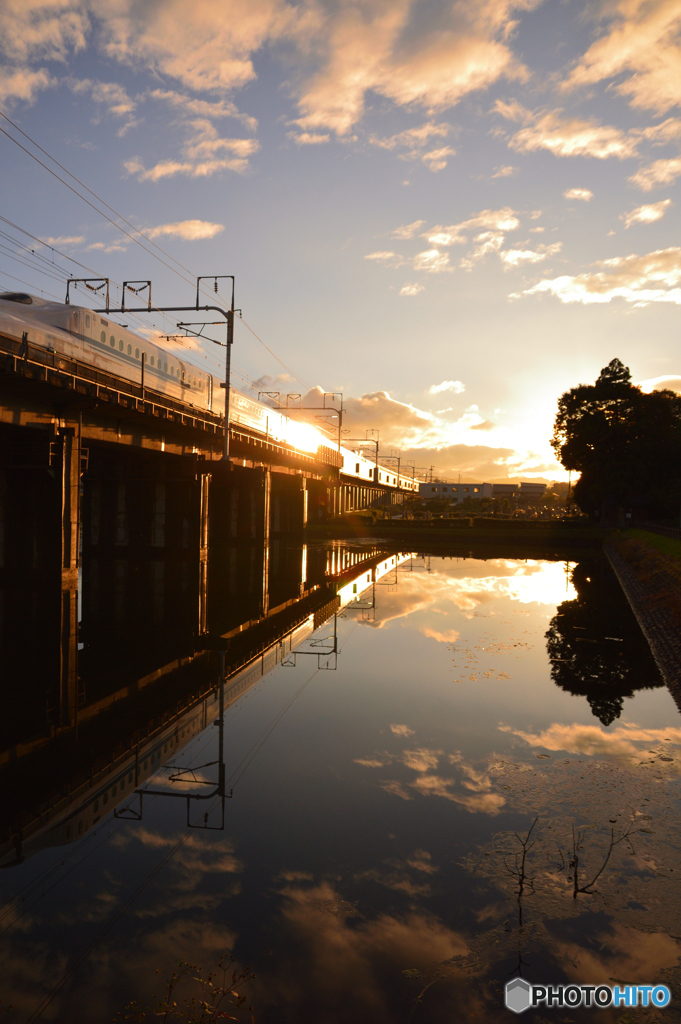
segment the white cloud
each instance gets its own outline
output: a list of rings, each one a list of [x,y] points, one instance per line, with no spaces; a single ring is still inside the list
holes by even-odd
[[[424,285],[417,283],[412,283],[410,284],[406,284],[400,289],[399,296],[404,296],[413,297],[425,290]]]
[[[643,205],[619,217],[624,221],[625,228],[629,228],[634,223],[649,224],[662,219],[671,203],[671,199],[666,199],[655,204]]]
[[[641,169],[628,179],[633,184],[645,191],[650,191],[658,185],[670,185],[681,175],[681,157],[665,159],[660,159]]]
[[[433,244],[440,245],[464,244],[468,241],[465,232],[480,228],[490,229],[494,231],[509,231],[517,229],[521,224],[515,211],[508,206],[497,210],[483,210],[464,221],[447,226],[438,225],[424,233],[423,237]]]
[[[365,254],[364,259],[370,260],[390,266],[394,268],[402,266],[404,262],[400,256],[394,252],[390,251],[377,251],[366,255]]]
[[[640,306],[655,302],[667,302],[681,304],[681,248],[674,247],[663,250],[659,250],[640,256],[634,254],[602,261],[595,265],[605,269],[573,276],[564,276],[540,282],[523,293],[529,295],[543,293],[553,294],[563,303],[579,302],[583,304],[608,303],[618,297]]]
[[[548,257],[561,251],[562,243],[558,242],[547,245],[539,245],[536,251],[515,249],[503,250],[498,253],[506,268],[519,266],[524,263],[534,264],[543,261]]]
[[[616,158],[625,159],[637,154],[638,137],[632,133],[626,133],[615,127],[599,125],[595,120],[586,121],[576,117],[562,117],[562,109],[534,112],[524,110],[518,107],[512,110],[512,119],[517,120],[522,112],[523,127],[514,133],[508,141],[510,147],[519,152],[532,152],[544,149],[560,157],[590,157],[598,159]],[[497,103],[494,110],[508,118],[504,104]]]
[[[563,194],[564,198],[571,200],[579,200],[588,202],[593,198],[593,194],[589,189],[576,187],[566,190]]]
[[[163,236],[169,236],[181,238],[185,240],[211,239],[224,230],[224,225],[200,220],[186,220],[184,221],[160,225],[145,232],[148,238],[155,238]]]
[[[449,265],[449,255],[437,249],[430,249],[417,254],[412,261],[413,269],[419,271],[425,271],[430,273],[451,272],[452,269]]]
[[[49,236],[44,239],[45,243],[50,246],[60,247],[69,246],[80,246],[85,240],[85,236],[59,236],[55,237]],[[32,248],[36,249],[40,247],[39,245],[32,245]]]
[[[392,232],[392,237],[399,239],[409,239],[415,236],[419,229],[426,222],[423,220],[417,220],[409,224],[400,226]]]
[[[511,165],[503,165],[495,169],[495,172],[491,175],[492,179],[514,176],[519,172],[519,168]]]
[[[637,384],[643,391],[648,393],[653,391],[664,390],[670,390],[678,393],[681,392],[681,375],[664,375],[637,382]]]
[[[451,392],[455,394],[462,394],[465,390],[465,385],[460,381],[446,380],[437,385],[431,385],[427,392],[430,394],[437,394],[445,392]]]

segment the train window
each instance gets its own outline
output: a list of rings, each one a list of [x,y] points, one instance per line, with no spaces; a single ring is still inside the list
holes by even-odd
[[[115,339],[113,335],[110,336],[109,344],[110,342],[110,347],[114,348],[115,346]]]
[[[103,795],[102,799],[102,803],[105,804],[108,802],[108,792],[105,792]]]
[[[86,314],[85,319],[86,328],[90,328],[90,315],[88,314]]]
[[[99,801],[98,799],[94,801],[93,806],[93,812],[95,813],[98,811],[99,807]]]
[[[127,350],[127,354],[130,355],[131,355],[132,351],[132,346],[129,344],[128,343]]]
[[[154,356],[151,356],[150,359],[150,365],[153,366],[155,365],[155,361]]]
[[[168,371],[168,366],[167,362],[164,362],[164,364],[163,368],[165,373],[169,372]]]
[[[78,834],[81,834],[82,832],[83,825],[82,820],[79,820],[77,828]]]
[[[124,347],[124,344],[122,339],[119,339],[119,350],[122,351],[123,351]]]
[[[170,371],[171,376],[174,376],[174,368],[171,364]]]
[[[139,359],[139,350],[137,347],[135,350],[135,358],[138,359]]]
[[[183,369],[182,372],[181,376],[183,381],[185,381],[185,372]]]
[[[100,339],[102,344],[106,344],[106,332],[102,331],[100,335]]]

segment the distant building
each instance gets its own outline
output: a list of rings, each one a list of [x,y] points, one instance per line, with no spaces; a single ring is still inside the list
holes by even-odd
[[[547,485],[543,483],[533,482],[523,482],[519,483],[506,483],[493,485],[493,496],[496,498],[507,498],[516,501],[524,502],[530,499],[543,497],[546,493]]]
[[[492,497],[493,489],[492,483],[449,483],[436,482],[432,483],[419,483],[419,496],[427,500],[442,497],[447,498],[453,503],[461,503],[467,498],[473,498]]]

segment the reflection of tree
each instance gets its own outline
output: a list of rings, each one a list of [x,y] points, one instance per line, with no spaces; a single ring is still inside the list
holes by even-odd
[[[624,698],[633,696],[636,689],[660,687],[662,682],[649,649],[612,573],[602,560],[591,559],[579,563],[572,572],[572,580],[578,595],[575,600],[563,602],[558,608],[546,634],[552,680],[570,694],[586,696],[594,715],[607,727],[621,714]]]

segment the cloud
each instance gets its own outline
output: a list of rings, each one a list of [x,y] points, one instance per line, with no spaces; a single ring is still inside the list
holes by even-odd
[[[589,157],[599,159],[617,158],[624,159],[635,156],[637,152],[638,138],[636,134],[626,133],[615,127],[601,125],[593,120],[586,121],[575,117],[562,117],[562,109],[532,112],[517,106],[512,109],[512,120],[518,120],[521,116],[525,125],[508,139],[509,146],[516,151],[526,153],[545,149],[559,157]],[[508,118],[505,106],[497,101],[495,111]]]
[[[291,132],[287,135],[298,145],[316,145],[328,143],[330,140],[330,135],[327,133]]]
[[[663,250],[657,250],[642,256],[632,255],[601,261],[595,265],[605,268],[595,272],[541,281],[523,293],[530,295],[544,292],[555,295],[563,303],[579,302],[584,304],[607,303],[618,297],[639,306],[654,302],[670,302],[681,305],[681,290],[678,286],[681,281],[681,248],[674,247]]]
[[[621,78],[612,88],[628,99],[633,107],[661,113],[681,102],[681,80],[679,76],[681,10],[677,3],[666,0],[620,0],[604,10],[609,21],[608,31],[589,48],[579,61],[564,84],[568,90],[609,79]]]
[[[420,632],[426,637],[434,639],[439,642],[449,644],[454,643],[459,639],[460,635],[459,631],[455,630],[440,631],[436,630],[431,627],[423,627]]]
[[[606,730],[599,726],[593,725],[554,723],[540,733],[535,734],[514,729],[510,726],[500,725],[500,730],[517,736],[533,747],[540,747],[557,752],[566,752],[591,756],[620,758],[637,760],[652,743],[662,744],[666,738],[676,743],[681,742],[681,729],[674,727],[659,729],[642,727],[634,723],[627,722]]]
[[[403,131],[387,138],[383,138],[373,135],[369,137],[369,141],[372,145],[389,150],[398,149],[403,149],[407,151],[399,154],[401,160],[415,160],[419,159],[427,165],[431,171],[435,172],[445,168],[449,157],[455,155],[456,150],[448,146],[443,146],[427,149],[432,137],[443,138],[452,132],[452,127],[446,123],[436,124],[432,122],[428,122],[420,126]]]
[[[437,249],[430,249],[417,254],[412,260],[412,265],[414,270],[432,273],[451,272],[452,268],[449,265],[449,255]]]
[[[408,0],[396,0],[389,4],[339,5],[321,21],[315,41],[323,54],[318,70],[300,85],[298,100],[301,115],[297,123],[305,130],[328,129],[345,136],[363,116],[365,97],[370,92],[390,100],[400,107],[420,107],[428,111],[440,110],[454,105],[470,92],[486,88],[502,77],[524,79],[528,74],[514,57],[505,40],[513,26],[513,11],[536,7],[536,0],[498,0],[494,2],[434,7],[428,20],[419,17],[419,8]]]
[[[564,198],[571,200],[579,200],[588,202],[593,198],[593,194],[589,189],[576,187],[566,190],[563,194]]]
[[[50,246],[60,247],[73,245],[74,246],[80,246],[85,240],[85,236],[59,236],[55,237],[49,236],[44,239],[45,243]],[[39,245],[34,245],[31,247],[36,249],[40,247]]]
[[[499,252],[500,258],[505,265],[505,269],[518,266],[525,263],[534,264],[542,261],[548,257],[561,251],[562,243],[557,242],[549,245],[539,245],[536,251],[515,249],[503,250]]]
[[[371,393],[366,393],[358,398],[349,397],[345,401],[346,414],[343,421],[352,427],[353,437],[362,437],[369,428],[379,428],[383,437],[401,438],[420,437],[433,425],[433,417],[411,405],[392,399],[386,391],[376,391]]]
[[[138,156],[123,162],[128,174],[137,176],[139,181],[157,181],[178,175],[185,175],[193,178],[210,176],[222,170],[231,170],[237,173],[246,173],[249,169],[249,157],[258,152],[260,146],[257,140],[241,138],[221,138],[214,125],[206,119],[196,119],[185,123],[190,135],[180,148],[184,159],[166,159],[147,169]]]
[[[402,736],[406,737],[414,735],[414,730],[403,724],[390,724],[390,729],[393,734],[397,736]]]
[[[427,392],[430,394],[437,394],[445,392],[452,392],[455,394],[462,394],[465,390],[465,385],[460,381],[446,380],[437,385],[431,385]]]
[[[483,420],[482,422],[475,424],[470,427],[471,430],[481,430],[485,431],[497,428],[496,427],[496,424],[489,420]]]
[[[229,117],[239,120],[250,130],[255,131],[258,126],[257,119],[249,115],[240,112],[233,102],[225,99],[215,100],[198,99],[173,90],[161,89],[155,89],[149,93],[150,98],[165,102],[177,110],[180,115],[192,116],[211,119]]]
[[[71,53],[86,49],[90,20],[84,4],[80,3],[46,2],[42,0],[21,0],[0,5],[0,52],[4,54],[6,62],[15,65],[27,65],[38,60],[45,60],[66,63]]]
[[[681,392],[681,375],[664,375],[638,382],[638,386],[645,392],[664,390],[669,390],[677,392]]]
[[[57,80],[50,75],[46,69],[33,70],[26,68],[6,68],[0,68],[0,102],[7,103],[15,100],[19,100],[29,104],[34,102],[39,92],[56,84]]]
[[[519,168],[509,165],[503,165],[495,169],[495,172],[491,176],[492,179],[514,176],[519,172]]]
[[[619,217],[624,221],[625,228],[629,228],[632,223],[636,223],[649,224],[662,219],[671,203],[671,199],[666,199],[655,204],[647,205],[643,205]]]
[[[155,227],[144,233],[151,239],[163,236],[170,236],[190,240],[211,239],[224,230],[224,225],[200,220],[186,220],[179,222],[166,224]]]
[[[447,226],[437,225],[421,235],[433,244],[448,246],[454,244],[465,244],[468,239],[466,233],[472,230],[481,228],[504,232],[517,229],[520,224],[517,213],[508,206],[497,210],[483,210],[464,221]]]
[[[417,220],[409,224],[398,227],[392,233],[392,237],[399,239],[412,239],[425,222],[424,220]]]
[[[96,81],[89,79],[80,79],[69,83],[73,92],[77,94],[89,94],[95,102],[106,106],[112,115],[118,117],[128,117],[135,111],[137,104],[130,97],[124,87],[117,83]]]
[[[404,284],[399,292],[400,296],[414,297],[426,289],[422,284],[416,283]]]
[[[364,258],[392,268],[398,268],[404,265],[404,259],[393,251],[377,251],[366,255],[365,254]]]
[[[672,184],[681,174],[681,157],[665,159],[659,159],[646,167],[642,168],[628,179],[633,184],[645,191],[650,191],[657,186]]]

